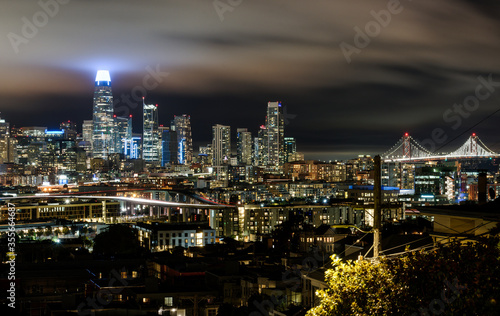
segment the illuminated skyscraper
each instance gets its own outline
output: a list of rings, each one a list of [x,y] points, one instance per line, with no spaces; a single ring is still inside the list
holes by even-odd
[[[82,141],[81,148],[82,146],[89,155],[92,151],[92,147],[93,129],[93,120],[84,120],[82,126],[82,137],[83,143]]]
[[[181,116],[174,116],[174,121],[172,125],[175,127],[175,132],[177,133],[178,153],[178,163],[188,165],[192,163],[193,155],[193,149],[191,129],[190,119],[189,115],[185,114]]]
[[[3,119],[0,118],[0,163],[16,162],[17,154],[16,149],[17,141],[15,138],[11,137],[10,132],[10,124]]]
[[[284,123],[282,111],[282,107],[281,102],[268,102],[267,114],[266,121],[266,134],[267,138],[266,151],[267,149],[266,165],[276,169],[283,165],[285,161],[284,142]]]
[[[167,127],[160,127],[161,137],[161,145],[162,149],[161,162],[161,166],[165,166],[178,163],[178,153],[177,134],[175,128]]]
[[[290,162],[290,159],[295,152],[296,154],[296,142],[295,138],[291,137],[285,137],[284,140],[284,146],[285,158],[285,162]]]
[[[129,115],[129,117],[114,117],[115,121],[115,144],[116,149],[114,150],[118,153],[125,154],[125,140],[132,138],[132,115]]]
[[[238,164],[251,165],[252,163],[252,137],[251,133],[245,128],[237,128],[237,158]]]
[[[155,162],[160,162],[160,147],[161,149],[160,138],[158,120],[158,110],[157,105],[148,105],[143,102],[143,144],[142,149],[143,157],[142,155],[144,161]]]
[[[93,103],[93,124],[92,149],[93,157],[98,158],[107,159],[110,154],[115,153],[114,134],[115,131],[113,114],[114,110],[110,75],[107,70],[98,70],[95,80],[95,87]]]
[[[230,157],[231,153],[231,147],[230,126],[226,126],[218,124],[212,127],[213,131],[212,146],[213,166],[219,166],[223,165],[227,162]]]
[[[254,139],[253,162],[254,166],[263,166],[266,164],[268,151],[267,153],[267,131],[265,126],[261,125],[256,137]]]

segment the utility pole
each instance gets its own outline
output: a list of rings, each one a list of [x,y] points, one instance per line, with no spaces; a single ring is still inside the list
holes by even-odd
[[[374,258],[378,258],[380,249],[381,229],[381,212],[382,196],[381,173],[381,157],[378,155],[374,157],[374,226],[373,224],[374,235],[373,248]]]

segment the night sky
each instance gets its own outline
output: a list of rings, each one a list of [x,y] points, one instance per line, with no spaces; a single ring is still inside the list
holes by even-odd
[[[469,1],[401,0],[399,5],[391,0],[346,1],[250,0],[193,1],[185,0],[138,1],[124,0],[91,1],[41,0],[52,4],[47,15],[37,1],[3,1],[0,13],[0,116],[16,126],[47,126],[55,129],[62,120],[73,120],[79,123],[92,117],[93,83],[97,69],[109,69],[111,76],[117,114],[133,113],[136,132],[141,126],[140,105],[132,97],[146,91],[147,103],[159,104],[160,124],[167,125],[174,115],[191,114],[195,149],[211,141],[211,126],[217,124],[231,125],[235,139],[236,128],[245,127],[255,133],[264,121],[268,101],[281,101],[286,111],[285,135],[296,137],[298,151],[304,152],[309,159],[346,159],[362,154],[383,154],[406,132],[427,144],[430,149],[453,150],[474,131],[492,149],[500,152],[500,73],[500,1]],[[458,111],[453,105],[469,102],[468,109]],[[35,19],[35,29],[25,26]],[[350,47],[349,57],[342,52]],[[478,85],[490,80],[488,87]],[[436,141],[429,142],[434,132]]]

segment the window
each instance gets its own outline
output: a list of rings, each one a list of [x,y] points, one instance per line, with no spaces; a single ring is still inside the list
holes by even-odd
[[[168,232],[167,234],[166,232],[165,237],[169,238],[167,237],[170,237]]]
[[[194,237],[194,233],[190,233],[190,237]]]
[[[164,305],[167,306],[173,306],[173,297],[165,297],[164,300]]]
[[[176,233],[172,233],[172,237],[176,237]]]
[[[188,233],[184,233],[184,237],[188,237]]]
[[[163,233],[159,233],[159,238],[163,238]]]
[[[121,277],[122,279],[126,279],[127,277],[127,272],[126,271],[122,271],[121,273]]]
[[[188,239],[185,239],[185,244],[188,245]]]
[[[215,309],[211,309],[207,310],[207,315],[210,316],[216,316],[217,314],[217,310]]]
[[[137,278],[138,276],[138,275],[137,271],[132,271],[132,278]]]

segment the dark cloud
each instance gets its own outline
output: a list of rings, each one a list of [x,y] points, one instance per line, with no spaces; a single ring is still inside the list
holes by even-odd
[[[110,69],[116,99],[132,94],[134,88],[142,85],[148,67],[170,73],[152,90],[147,92],[147,102],[159,104],[161,123],[167,124],[174,114],[191,114],[195,144],[210,142],[211,125],[219,123],[248,128],[255,133],[263,122],[267,101],[281,100],[290,114],[297,115],[286,125],[286,134],[297,137],[299,150],[311,153],[309,158],[331,159],[385,152],[407,131],[420,141],[429,138],[433,129],[441,127],[449,138],[460,142],[471,127],[488,143],[496,144],[496,115],[485,119],[499,107],[500,91],[496,91],[454,130],[443,118],[443,113],[475,92],[479,76],[492,75],[495,81],[500,81],[500,7],[497,1],[482,0],[478,1],[401,1],[401,13],[391,15],[389,23],[347,62],[339,45],[344,42],[354,46],[355,28],[363,29],[374,19],[373,12],[387,10],[388,0],[332,1],[323,0],[313,1],[286,0],[266,1],[244,1],[232,11],[225,11],[222,22],[211,1],[150,1],[112,0],[108,1],[71,1],[65,5],[25,43],[19,45],[17,54],[8,37],[9,32],[22,35],[23,16],[29,20],[42,9],[37,2],[17,1],[6,4],[0,14],[0,24],[3,35],[0,40],[0,114],[16,125],[56,126],[62,120],[72,119],[80,122],[90,118],[94,76],[97,69]],[[139,120],[141,110],[137,107],[129,110]]]

